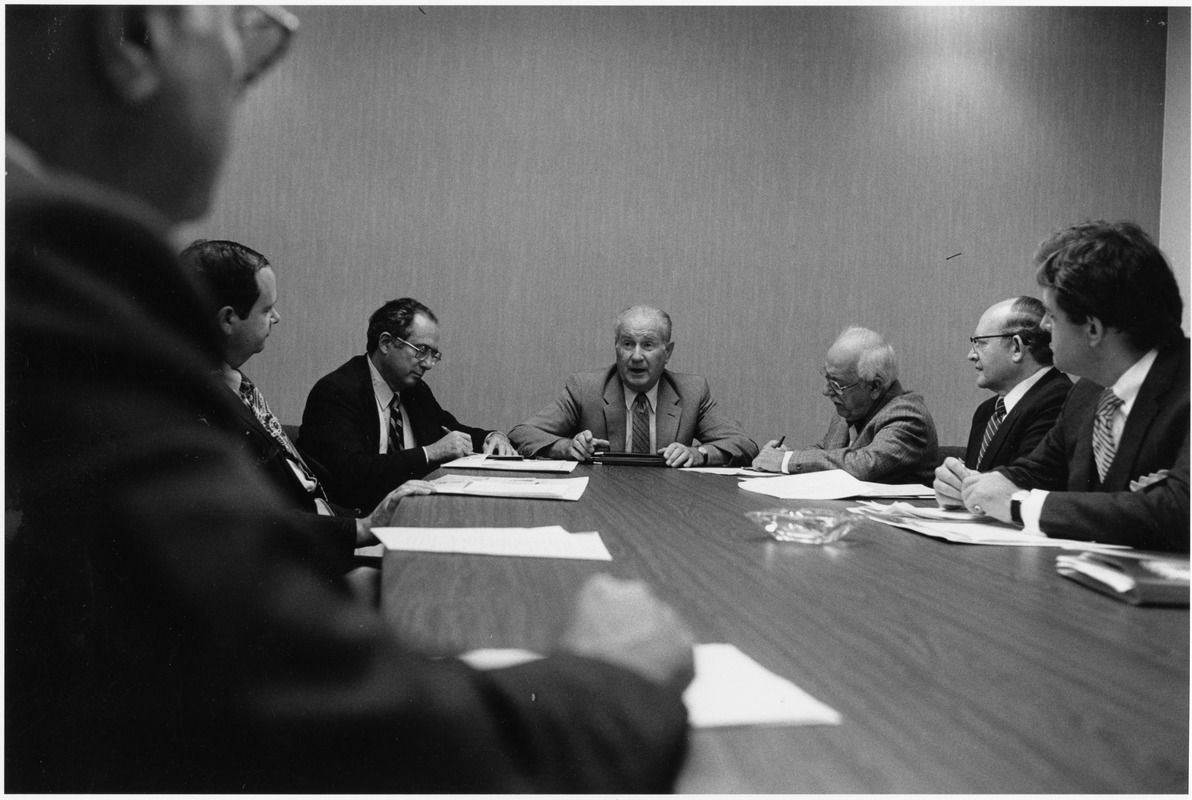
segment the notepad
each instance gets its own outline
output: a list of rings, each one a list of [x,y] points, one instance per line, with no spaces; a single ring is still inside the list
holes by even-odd
[[[570,533],[558,525],[533,528],[420,528],[398,527],[375,528],[371,530],[388,550],[427,552],[611,561],[611,557],[598,532]]]
[[[1048,537],[1041,533],[1029,532],[1012,525],[998,522],[958,521],[939,521],[910,517],[891,516],[887,514],[874,514],[861,506],[850,510],[886,524],[950,542],[968,544],[1009,546],[1052,547],[1067,549],[1090,550],[1117,550],[1128,549],[1123,546]]]
[[[482,454],[471,454],[443,464],[444,468],[462,468],[484,470],[515,471],[524,472],[549,472],[570,473],[578,466],[578,462],[564,460],[495,458]]]
[[[840,499],[860,497],[934,497],[933,489],[919,484],[888,484],[860,481],[843,470],[827,470],[770,478],[756,478],[744,480],[739,483],[739,488],[783,499]]]
[[[448,494],[531,499],[550,499],[576,501],[581,497],[587,487],[588,477],[569,478],[489,477],[472,477],[456,475],[446,475],[430,482],[434,494]]]

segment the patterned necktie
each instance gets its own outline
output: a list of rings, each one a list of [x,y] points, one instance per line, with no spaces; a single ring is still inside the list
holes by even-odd
[[[976,462],[974,468],[979,466],[988,446],[996,434],[1007,413],[1003,398],[999,396],[996,401],[994,412],[988,421],[983,437]]]
[[[1113,460],[1116,452],[1116,443],[1113,432],[1113,418],[1124,401],[1115,395],[1111,389],[1105,389],[1101,396],[1096,411],[1093,428],[1093,453],[1099,475],[1103,482]]]
[[[402,418],[400,408],[400,394],[394,394],[389,407],[389,432],[387,453],[396,453],[404,448],[404,434]]]
[[[259,389],[252,383],[248,377],[241,374],[240,395],[242,400],[253,412],[257,419],[274,440],[284,448],[294,460],[302,461],[295,446],[285,432],[280,422],[272,412]]]
[[[650,453],[650,414],[647,398],[644,393],[638,393],[635,398],[632,407],[632,453]]]

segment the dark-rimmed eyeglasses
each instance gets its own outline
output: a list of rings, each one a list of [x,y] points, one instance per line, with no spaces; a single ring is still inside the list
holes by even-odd
[[[401,338],[391,334],[393,340],[411,349],[414,356],[417,361],[428,361],[433,364],[439,363],[443,359],[443,354],[439,351],[429,346],[417,346]]]
[[[825,370],[821,369],[820,374],[829,390],[836,395],[841,395],[846,391],[864,382],[859,379],[853,383],[847,385],[843,385],[838,381],[827,374]]]
[[[1018,332],[1007,333],[990,335],[975,336],[969,337],[969,341],[973,346],[977,346],[982,341],[991,339],[1010,338],[1020,335],[1019,331]]]
[[[236,6],[234,14],[235,23],[242,42],[245,64],[245,85],[251,84],[281,58],[287,50],[293,35],[300,25],[296,16],[280,6]]]

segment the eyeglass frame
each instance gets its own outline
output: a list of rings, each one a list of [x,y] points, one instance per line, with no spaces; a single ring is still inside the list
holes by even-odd
[[[282,35],[277,44],[272,50],[247,69],[244,78],[244,85],[250,85],[281,59],[287,51],[293,36],[299,28],[299,21],[296,16],[281,6],[248,5],[236,7],[240,9],[252,9],[259,13],[262,19],[272,24]],[[238,13],[235,18],[238,32],[243,42],[255,30],[247,26]]]
[[[428,345],[420,346],[415,345],[394,334],[385,332],[394,340],[411,349],[416,360],[420,362],[430,359],[430,363],[435,364],[440,363],[443,358],[442,352]]]
[[[822,368],[818,371],[829,390],[840,397],[846,391],[865,382],[865,379],[860,378],[852,384],[845,386],[841,386],[839,382],[827,375],[827,371]]]
[[[1006,338],[1011,338],[1024,335],[1022,331],[1015,331],[1017,332],[977,336],[972,336],[968,339],[970,342],[972,347],[976,347],[980,341],[991,339]]]

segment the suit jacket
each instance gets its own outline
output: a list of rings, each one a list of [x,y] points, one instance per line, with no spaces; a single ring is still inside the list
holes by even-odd
[[[229,429],[240,443],[246,456],[277,490],[285,505],[294,513],[314,517],[308,522],[321,530],[331,545],[335,556],[332,567],[341,571],[352,568],[355,546],[357,510],[329,503],[335,516],[320,515],[311,495],[295,474],[289,463],[289,455],[261,424],[257,417],[245,403],[236,398],[238,402],[232,405],[234,424]],[[322,472],[321,468],[309,459],[305,459],[312,472]]]
[[[965,459],[965,467],[983,472],[1002,466],[1030,453],[1053,425],[1072,386],[1071,379],[1053,367],[1046,372],[1023,396],[1006,415],[978,464],[977,459],[988,421],[993,414],[997,399],[996,395],[981,403],[974,414]]]
[[[438,466],[428,463],[422,447],[434,443],[444,436],[443,427],[470,434],[475,452],[481,451],[489,431],[464,425],[440,406],[425,382],[402,392],[401,399],[409,417],[416,447],[379,455],[380,436],[376,401],[366,355],[358,355],[319,380],[310,391],[303,414],[301,432],[302,449],[323,465],[326,487],[335,502],[370,510],[393,489],[407,480],[422,477]]]
[[[841,468],[859,480],[889,483],[931,483],[934,479],[934,471],[939,462],[937,435],[933,420],[920,394],[904,391],[899,382],[894,381],[868,418],[862,421],[856,439],[849,445],[849,423],[838,415],[833,419],[823,440],[809,449],[794,452],[788,464],[790,473],[810,472]]]
[[[1146,550],[1189,551],[1189,340],[1185,338],[1161,350],[1137,395],[1104,482],[1100,480],[1092,454],[1093,419],[1103,387],[1081,378],[1074,386],[1055,425],[1030,455],[998,470],[1021,488],[1051,490],[1042,507],[1040,529],[1050,536],[1128,545]],[[1131,491],[1130,482],[1156,475],[1163,477],[1142,488]]]
[[[20,497],[23,524],[6,546],[6,790],[66,792],[657,792],[668,791],[685,752],[686,714],[679,695],[609,663],[564,654],[510,669],[478,672],[455,660],[432,660],[404,645],[375,611],[353,601],[342,576],[326,567],[324,537],[286,509],[277,489],[244,456],[231,429],[240,403],[214,374],[221,356],[210,316],[159,224],[112,200],[18,187],[11,171],[6,186],[6,461]]]
[[[575,373],[568,378],[562,395],[525,422],[514,427],[509,434],[510,440],[524,457],[567,458],[571,437],[584,430],[591,430],[595,437],[609,440],[612,451],[623,450],[627,430],[624,390],[615,365],[605,370]],[[675,441],[690,446],[693,441],[719,449],[728,464],[748,465],[759,451],[756,443],[745,434],[738,423],[720,415],[705,379],[701,376],[665,371],[659,379],[655,420],[656,442],[659,449]]]

